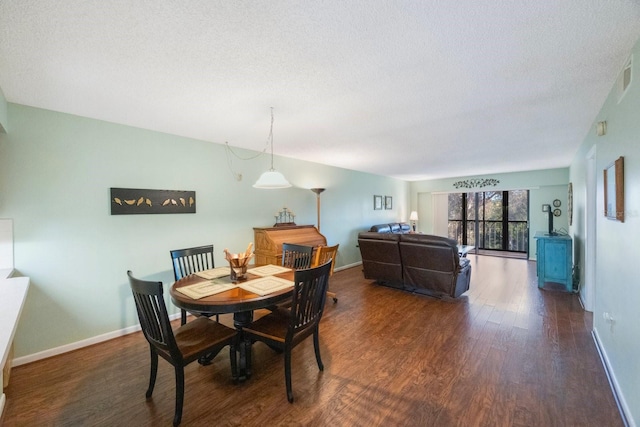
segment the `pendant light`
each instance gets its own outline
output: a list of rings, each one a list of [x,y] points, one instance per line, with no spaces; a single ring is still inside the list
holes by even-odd
[[[265,189],[275,189],[292,187],[291,185],[287,180],[282,173],[276,171],[273,166],[273,124],[274,120],[273,111],[273,106],[271,109],[271,127],[269,136],[269,140],[271,152],[271,168],[262,174],[253,186],[254,188]]]

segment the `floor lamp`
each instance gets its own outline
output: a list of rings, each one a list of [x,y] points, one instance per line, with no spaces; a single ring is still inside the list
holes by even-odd
[[[311,191],[312,191],[316,194],[317,198],[317,227],[319,233],[320,231],[320,194],[326,190],[323,188],[312,188]],[[326,294],[333,299],[334,303],[338,301],[336,293],[327,290]]]
[[[319,232],[320,230],[320,194],[326,190],[323,188],[313,188],[310,190],[316,193],[317,199],[317,226]]]

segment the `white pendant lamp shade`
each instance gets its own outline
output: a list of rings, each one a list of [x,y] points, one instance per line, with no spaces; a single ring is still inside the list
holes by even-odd
[[[273,166],[273,108],[271,108],[271,127],[268,140],[271,151],[271,168],[262,174],[253,186],[254,188],[263,189],[278,189],[291,187],[291,184],[287,180],[282,173],[276,171]]]
[[[259,178],[253,186],[254,188],[265,189],[274,189],[287,188],[292,186],[286,179],[283,174],[272,169],[271,170],[264,172]]]

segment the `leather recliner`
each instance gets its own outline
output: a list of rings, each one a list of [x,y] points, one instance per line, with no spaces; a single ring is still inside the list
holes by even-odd
[[[460,258],[457,245],[454,240],[438,236],[422,234],[404,234],[365,232],[361,232],[358,237],[358,241],[361,253],[365,278],[375,280],[381,284],[414,292],[435,296],[441,296],[446,295],[455,298],[460,296],[469,289],[471,273],[471,266],[467,258]]]

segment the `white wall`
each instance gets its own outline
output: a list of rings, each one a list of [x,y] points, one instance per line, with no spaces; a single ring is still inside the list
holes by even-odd
[[[634,63],[632,82],[628,92],[619,103],[615,84],[592,127],[575,156],[570,168],[570,178],[574,186],[575,221],[571,229],[578,257],[585,262],[586,222],[589,213],[596,216],[596,250],[595,267],[596,273],[594,303],[594,331],[603,352],[631,425],[636,425],[640,420],[640,366],[638,357],[640,353],[640,283],[637,265],[637,245],[640,234],[640,40],[633,49]],[[624,156],[625,223],[604,219],[603,184],[603,170],[619,156]],[[587,207],[586,179],[588,167],[587,154],[593,150],[595,145],[597,178],[595,207]],[[607,135],[600,137],[595,135],[596,122],[607,121]],[[605,313],[613,317],[613,322],[605,321]],[[581,274],[584,280],[584,269]]]
[[[226,165],[225,146],[8,103],[9,134],[0,134],[0,218],[13,218],[15,268],[23,275],[31,277],[31,287],[15,340],[15,357],[29,355],[126,328],[138,323],[126,276],[128,268],[140,277],[164,281],[166,286],[173,280],[169,250],[214,243],[216,265],[224,265],[222,249],[241,250],[253,241],[253,227],[273,226],[275,212],[286,206],[295,212],[297,224],[316,224],[316,195],[308,189],[321,186],[327,189],[321,196],[321,229],[330,244],[340,243],[337,267],[361,262],[356,244],[358,232],[369,228],[372,224],[408,219],[408,184],[398,180],[279,157],[275,158],[275,165],[296,187],[282,190],[258,190],[251,187],[261,173],[270,167],[268,155],[252,161],[234,161],[234,169],[244,175],[241,182],[236,181]],[[151,189],[196,190],[197,214],[110,216],[109,187]],[[393,210],[373,211],[373,194],[393,196]],[[246,156],[256,153],[236,150]]]

